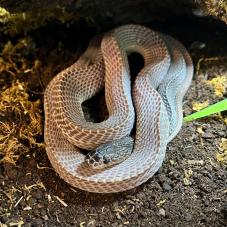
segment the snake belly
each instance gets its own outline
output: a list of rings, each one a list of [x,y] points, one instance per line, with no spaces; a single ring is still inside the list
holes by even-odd
[[[181,128],[183,119],[182,106],[182,100],[191,82],[193,74],[193,67],[191,59],[187,51],[179,42],[172,38],[154,31],[146,27],[138,25],[124,25],[93,39],[85,52],[76,63],[61,72],[49,83],[44,95],[45,122],[44,135],[48,157],[52,165],[61,178],[73,186],[87,191],[101,193],[108,193],[128,190],[142,184],[154,175],[161,166],[165,156],[167,143],[173,139]],[[85,161],[85,156],[79,149],[93,150],[107,143],[126,137],[131,133],[135,120],[136,127],[135,140],[132,153],[123,161],[115,165],[100,169],[91,168]],[[107,119],[100,123],[86,122],[82,108],[82,103],[97,94],[104,86],[105,92],[105,99],[109,115]],[[144,58],[144,66],[136,77],[135,81],[131,86],[130,72],[128,62],[128,55],[134,52],[139,53]]]

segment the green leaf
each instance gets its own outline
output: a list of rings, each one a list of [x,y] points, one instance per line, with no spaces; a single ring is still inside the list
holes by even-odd
[[[192,114],[185,117],[184,116],[184,121],[190,121],[201,118],[217,113],[223,111],[227,110],[227,99],[225,99],[215,104],[209,106],[197,112]]]

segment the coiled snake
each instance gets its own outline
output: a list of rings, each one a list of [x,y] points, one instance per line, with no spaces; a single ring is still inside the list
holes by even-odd
[[[124,191],[135,187],[150,179],[162,164],[165,155],[167,143],[172,140],[181,128],[183,116],[182,111],[182,100],[190,84],[193,73],[192,61],[186,49],[176,40],[168,36],[161,34],[139,25],[126,25],[117,28],[101,36],[95,37],[90,43],[88,48],[76,63],[59,73],[49,84],[45,92],[44,102],[45,114],[45,140],[47,153],[51,163],[58,174],[68,183],[78,188],[92,192],[105,193]],[[100,123],[86,122],[81,104],[92,97],[105,86],[105,99],[109,115],[107,119]],[[138,74],[132,86],[130,80],[130,72],[127,55],[134,52],[139,53],[144,58],[144,67]],[[79,149],[93,150],[101,145],[105,149],[100,152],[92,152],[86,157]],[[128,139],[136,118],[136,126],[135,141]],[[115,140],[117,145],[113,150],[104,144]],[[114,163],[106,168],[95,168],[97,163],[105,167],[105,163]],[[125,152],[128,148],[130,152],[124,158]],[[122,156],[122,160],[118,162],[118,157]],[[105,155],[104,159],[98,156]],[[112,154],[107,154],[111,150]],[[124,149],[124,141],[126,144]]]

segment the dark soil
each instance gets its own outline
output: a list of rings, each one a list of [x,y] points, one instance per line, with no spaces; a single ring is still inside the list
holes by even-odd
[[[20,157],[16,166],[6,163],[0,164],[0,226],[6,226],[19,225],[23,220],[24,226],[82,226],[188,226],[204,226],[215,227],[227,225],[226,174],[225,166],[219,163],[216,158],[221,138],[226,138],[226,126],[222,118],[216,116],[184,124],[179,134],[168,146],[165,160],[161,169],[149,181],[134,189],[126,192],[114,194],[97,194],[85,192],[74,188],[60,179],[51,166],[43,148],[30,149],[29,153]],[[156,29],[172,35],[182,42],[190,50],[195,66],[200,58],[218,57],[219,60],[211,61],[206,61],[201,64],[200,70],[195,72],[194,80],[186,96],[184,104],[184,111],[185,115],[192,113],[192,101],[202,102],[208,99],[212,103],[221,100],[216,97],[212,88],[205,84],[204,80],[209,79],[216,75],[222,75],[227,72],[227,47],[226,43],[227,37],[226,27],[211,21],[202,22],[196,21],[189,22],[183,25],[177,21],[160,24],[153,24]],[[94,29],[83,29],[79,33],[80,26],[65,28],[49,25],[49,27],[38,30],[29,35],[36,46],[36,52],[27,53],[28,58],[36,57],[42,60],[42,71],[37,78],[18,78],[29,83],[30,94],[34,100],[42,97],[42,88],[39,81],[46,86],[50,79],[58,72],[75,61],[85,46],[90,37],[95,33]],[[191,45],[202,41],[206,46],[202,49],[197,45]],[[11,78],[4,78],[5,83],[11,84]],[[205,133],[199,133],[198,128],[202,128]],[[82,38],[80,34],[86,34]],[[38,138],[41,142],[43,137]]]

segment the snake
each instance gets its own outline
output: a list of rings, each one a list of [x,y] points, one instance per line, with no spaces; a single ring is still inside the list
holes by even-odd
[[[112,193],[124,191],[137,187],[147,181],[159,170],[164,160],[168,144],[179,132],[183,123],[183,99],[191,83],[193,75],[193,65],[190,55],[184,46],[174,38],[141,25],[131,24],[120,26],[100,35],[95,36],[90,42],[87,48],[77,61],[56,75],[50,82],[45,90],[44,99],[45,122],[44,129],[44,137],[47,154],[51,164],[60,177],[72,186],[89,192],[102,193]],[[104,89],[105,102],[109,114],[102,122],[93,122],[86,119],[83,109],[83,103],[95,96]],[[143,58],[144,63],[142,68],[138,73],[134,81],[132,81],[128,57],[135,52]],[[132,136],[133,128],[135,132]]]

